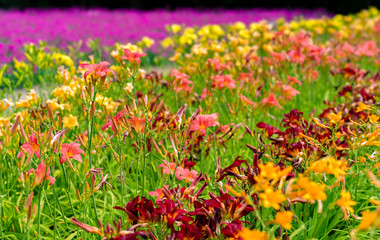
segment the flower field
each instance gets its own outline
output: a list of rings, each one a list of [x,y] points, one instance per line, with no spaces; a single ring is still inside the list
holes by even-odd
[[[89,42],[87,49],[64,46],[66,42],[77,41],[84,36],[76,35],[72,40],[62,39],[62,45],[49,41],[25,45],[23,55],[0,67],[0,163],[0,239],[250,239],[380,239],[380,122],[380,12],[375,7],[353,15],[291,20],[289,17],[257,22],[248,18],[242,21],[202,22],[189,24],[180,20],[163,21],[163,29],[153,36],[148,32],[136,33],[136,38],[125,36],[131,43],[115,37],[99,36],[110,43]],[[15,92],[21,85],[30,90],[19,99]]]
[[[327,14],[321,10],[314,11],[306,10],[263,10],[259,9],[245,10],[239,10],[197,11],[189,9],[179,10],[170,12],[162,10],[148,11],[126,10],[116,10],[110,11],[102,9],[83,10],[77,9],[58,10],[60,9],[38,10],[28,9],[23,11],[17,10],[6,11],[0,10],[0,63],[9,63],[13,58],[24,59],[23,48],[24,43],[32,43],[37,44],[41,40],[67,51],[71,48],[89,51],[89,47],[86,43],[90,40],[98,40],[100,46],[112,46],[118,42],[138,42],[144,37],[148,37],[157,41],[164,39],[167,35],[165,29],[166,25],[177,24],[189,26],[201,26],[207,24],[227,24],[241,21],[247,24],[263,20],[274,21],[279,17],[289,20],[297,17],[314,18]],[[157,50],[155,45],[152,50]],[[103,54],[108,54],[106,49]],[[82,40],[82,44],[77,43]]]

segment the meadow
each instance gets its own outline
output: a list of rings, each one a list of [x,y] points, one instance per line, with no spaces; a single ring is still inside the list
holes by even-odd
[[[158,37],[153,37],[143,31],[135,34],[135,39],[90,35],[91,26],[82,32],[93,38],[82,49],[79,34],[58,44],[54,41],[20,40],[18,48],[23,45],[22,55],[14,56],[8,50],[4,53],[0,73],[0,239],[212,239],[270,240],[279,239],[380,239],[380,139],[379,111],[380,93],[380,11],[374,7],[356,14],[309,18],[277,17],[271,20],[226,18],[222,23],[199,19],[198,23],[189,23],[174,20],[157,24]],[[18,93],[20,88],[27,89],[24,94]]]

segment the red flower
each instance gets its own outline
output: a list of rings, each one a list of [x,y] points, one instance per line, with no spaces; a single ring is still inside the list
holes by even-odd
[[[269,97],[263,99],[262,102],[264,104],[266,104],[270,106],[276,106],[280,108],[281,109],[283,109],[281,105],[278,102],[274,94],[272,92]]]
[[[107,69],[107,66],[111,64],[110,63],[106,61],[103,61],[98,64],[88,64],[86,63],[78,65],[82,68],[86,69],[88,70],[84,73],[84,77],[86,81],[88,75],[91,74],[92,74],[93,79],[98,79],[106,76],[108,72],[109,72],[115,75],[115,72],[111,69]]]
[[[216,113],[213,114],[207,115],[198,115],[195,120],[194,120],[191,122],[190,131],[200,130],[202,136],[205,136],[206,134],[206,130],[208,127],[220,125],[218,124],[220,123],[215,120],[218,118],[218,114]]]
[[[37,140],[36,135],[34,132],[30,137],[29,140],[29,142],[22,145],[21,148],[23,148],[28,154],[32,154],[34,153],[38,159],[40,156],[40,147]],[[24,155],[23,151],[20,151],[17,156],[18,159]]]
[[[80,149],[80,144],[78,143],[73,142],[69,144],[66,143],[62,145],[60,153],[62,154],[61,158],[60,159],[60,163],[62,164],[67,160],[71,159],[72,158],[80,162],[82,162],[82,158],[81,154],[85,154],[84,150]]]
[[[143,53],[133,52],[132,51],[128,49],[124,49],[124,56],[121,56],[121,59],[126,60],[127,60],[133,65],[137,64],[138,66],[141,62],[140,56],[141,57],[145,56],[147,55]]]
[[[121,118],[128,112],[124,109],[122,110],[116,114],[114,118],[113,119],[116,124],[116,125],[120,125],[121,123]],[[115,132],[116,130],[112,124],[112,119],[110,119],[102,128],[103,131],[107,129],[111,126],[112,127],[112,131]]]
[[[47,180],[51,181],[49,183],[49,185],[51,185],[57,180],[50,176],[50,167],[47,167],[42,160],[41,162],[37,168],[38,169],[31,169],[28,171],[28,175],[30,175],[30,173],[34,172],[36,176],[35,175],[35,179],[33,183],[33,186],[37,186],[43,182],[43,181]]]

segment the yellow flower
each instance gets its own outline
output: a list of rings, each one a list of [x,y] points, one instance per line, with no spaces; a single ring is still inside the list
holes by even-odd
[[[64,117],[63,120],[63,127],[72,128],[76,126],[79,126],[78,119],[78,117],[72,116],[70,113],[69,117]]]
[[[334,158],[330,156],[327,156],[316,162],[314,162],[310,168],[313,171],[319,173],[323,173],[332,174],[339,178],[340,175],[344,175],[346,174],[345,170],[345,166],[343,161],[339,161]]]
[[[168,48],[170,46],[174,46],[174,44],[173,40],[169,37],[165,38],[161,43],[162,47],[164,48]]]
[[[4,100],[0,100],[0,113],[6,110],[9,106],[13,106],[14,105],[12,101],[12,99],[2,99]]]
[[[359,161],[362,163],[365,163],[366,162],[366,158],[364,157],[359,157]]]
[[[336,114],[332,113],[330,115],[330,124],[333,125],[331,124],[335,124],[339,123],[342,117],[342,112],[340,112]]]
[[[369,117],[369,121],[372,123],[374,123],[378,122],[379,118],[377,115],[375,115],[371,114]]]
[[[350,192],[347,192],[343,190],[341,193],[341,197],[340,199],[336,201],[336,204],[341,207],[347,208],[349,212],[354,213],[354,209],[351,207],[354,206],[357,204],[356,202],[351,200],[351,197]]]
[[[290,229],[292,228],[291,224],[293,217],[293,213],[290,211],[287,211],[283,212],[278,212],[276,213],[276,217],[273,221],[273,223],[276,223],[280,225],[284,228],[289,230]]]
[[[268,237],[267,233],[256,230],[250,230],[246,228],[244,228],[240,231],[239,236],[244,240],[269,240],[269,235]]]
[[[264,193],[260,193],[259,196],[260,200],[260,204],[265,207],[272,207],[279,211],[280,207],[280,203],[286,200],[285,196],[282,194],[281,190],[274,191],[272,188],[267,188]]]
[[[174,24],[170,26],[171,30],[174,34],[179,33],[177,32],[181,31],[181,26],[177,24]]]
[[[372,107],[361,102],[359,102],[359,107],[357,107],[356,112],[360,112],[366,110],[370,110],[371,108]]]
[[[362,212],[362,220],[359,225],[358,228],[358,230],[365,230],[371,227],[378,226],[380,226],[380,219],[377,213],[375,212],[371,212],[367,210],[367,211]]]
[[[152,39],[147,37],[143,37],[141,41],[143,45],[147,47],[148,48],[149,48],[156,42]]]

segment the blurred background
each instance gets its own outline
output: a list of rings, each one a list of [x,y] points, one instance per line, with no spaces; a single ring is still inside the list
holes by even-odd
[[[278,0],[249,0],[192,0],[180,1],[176,0],[158,1],[136,0],[111,0],[107,1],[101,0],[67,0],[63,1],[49,0],[0,0],[0,8],[6,8],[4,9],[15,8],[21,9],[28,8],[52,8],[73,7],[90,8],[97,7],[113,9],[118,8],[131,8],[145,10],[158,9],[156,8],[174,10],[178,8],[203,8],[207,9],[214,8],[242,9],[249,8],[266,8],[270,9],[277,8],[301,8],[308,9],[323,8],[332,13],[342,13],[340,14],[354,13],[371,6],[380,7],[380,0],[321,0],[317,1],[295,0],[288,0],[284,1]]]

